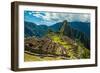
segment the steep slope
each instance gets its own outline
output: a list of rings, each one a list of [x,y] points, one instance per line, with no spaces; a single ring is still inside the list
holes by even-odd
[[[24,25],[25,25],[24,28],[25,32],[24,30],[25,36],[26,37],[33,37],[31,36],[41,37],[45,35],[48,29],[49,28],[45,25],[35,25],[37,24],[30,22],[26,22],[25,20]]]
[[[89,23],[77,22],[67,22],[65,23],[69,25],[64,26],[64,30],[63,34],[69,37],[74,40],[77,40],[83,43],[86,48],[90,49],[90,30]],[[60,31],[60,27],[61,28],[63,23],[61,22],[59,23],[57,23],[49,27],[55,32]],[[55,28],[56,26],[57,30]],[[85,30],[84,31],[84,29],[85,29]]]
[[[73,59],[86,59],[90,58],[90,50],[80,41],[82,37],[83,40],[84,35],[85,37],[84,33],[81,32],[75,29],[71,28],[66,20],[62,22],[62,26],[60,28],[58,32],[53,32],[53,30],[49,29],[49,30],[46,36],[39,38],[33,37],[25,38],[25,54],[29,54],[35,56],[35,58],[40,57],[44,58],[47,57],[60,57],[60,59],[68,60]],[[76,33],[74,36],[74,32],[75,34],[77,31],[77,36],[76,38]]]
[[[75,29],[81,32],[85,33],[85,34],[88,38],[90,35],[90,23],[88,22],[89,23],[85,22],[67,22],[71,28]],[[60,27],[62,26],[62,22],[59,22],[49,27],[50,28],[55,32],[59,31]],[[85,29],[85,30],[84,31],[84,29]]]
[[[66,26],[64,26],[64,30],[63,34],[69,37],[74,40],[78,40],[83,43],[86,48],[90,49],[90,30],[89,23],[77,22],[67,22],[68,25]],[[39,38],[43,37],[47,35],[48,29],[52,30],[50,31],[57,33],[55,34],[59,33],[61,26],[62,28],[63,22],[60,22],[55,24],[51,26],[41,25],[37,25],[34,23],[29,22],[25,22],[25,28],[24,26],[25,33],[25,37],[30,37],[34,36]]]
[[[25,40],[25,53],[30,54],[36,57],[36,56],[39,57],[45,58],[46,57],[53,57],[51,58],[60,57],[62,59],[68,60],[73,59],[86,59],[90,58],[90,53],[88,49],[83,46],[80,42],[75,42],[66,36],[64,36],[61,38],[56,35],[54,36],[53,36],[50,38],[46,37],[39,39],[34,38],[34,37],[26,39]]]
[[[73,28],[84,33],[87,37],[90,37],[90,23],[88,22],[69,22],[69,25]],[[85,29],[85,30],[84,31],[84,29]]]

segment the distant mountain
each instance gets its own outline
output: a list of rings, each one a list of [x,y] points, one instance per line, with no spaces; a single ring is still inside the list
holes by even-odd
[[[60,23],[57,23],[48,27],[51,29],[53,30],[51,31],[58,32],[59,31],[63,23],[62,22],[58,22]]]
[[[33,35],[41,37],[45,35],[49,27],[53,32],[58,32],[60,29],[62,25],[62,22],[59,22],[51,26],[42,25],[38,25],[34,23],[30,22],[26,22],[25,20],[24,24],[25,22],[25,36],[33,36]],[[90,37],[90,23],[80,22],[68,22],[69,26],[72,28],[84,33],[87,37]]]
[[[87,34],[87,37],[90,37],[90,23],[88,22],[69,22],[69,24],[72,28],[76,28],[74,29],[81,31],[82,33],[83,31],[86,36]]]
[[[78,39],[80,42],[84,43],[84,45],[88,48],[90,48],[90,27],[89,23],[77,22],[69,22],[65,23],[68,24],[64,27],[64,31],[63,34],[69,37],[74,40]],[[54,32],[57,33],[55,32],[59,32],[61,27],[62,27],[63,23],[64,22],[59,22],[51,26],[42,25],[38,25],[34,23],[24,21],[26,22],[24,22],[25,24],[24,28],[25,32],[24,30],[25,34],[25,37],[35,36],[40,38],[41,37],[45,36],[48,32],[48,29],[50,29]]]
[[[40,37],[44,36],[47,32],[48,28],[46,25],[35,25],[37,24],[30,22],[26,22],[25,20],[24,24],[25,24],[24,28],[25,32],[24,30],[25,36],[25,37],[36,36],[36,37]]]
[[[68,22],[69,26],[72,28],[84,33],[87,37],[90,37],[90,23],[82,22]],[[59,31],[60,27],[61,29],[62,23],[63,22],[58,22],[60,23],[57,23],[49,27],[54,31],[54,32]]]
[[[34,27],[37,28],[36,31],[37,29],[39,34],[41,32],[43,35],[43,31],[47,32],[45,37],[39,38],[33,37],[25,38],[25,49],[26,53],[33,55],[35,55],[36,52],[36,56],[42,56],[42,58],[45,57],[56,57],[60,56],[62,60],[63,59],[67,60],[70,59],[86,59],[90,58],[90,42],[85,33],[80,31],[79,29],[74,28],[73,29],[70,25],[67,21],[68,20],[63,20],[65,21],[60,22],[62,23],[54,24],[54,26],[50,26],[46,27],[48,26],[45,27],[41,25],[38,25]],[[48,28],[46,31],[45,28]],[[33,35],[36,36],[37,36],[37,34]],[[35,29],[34,32],[36,32]]]
[[[24,22],[25,26],[24,27],[25,32],[24,30],[25,35],[23,36],[27,37],[35,35],[34,30],[33,32],[34,28],[36,28],[37,25],[33,23],[29,22]]]

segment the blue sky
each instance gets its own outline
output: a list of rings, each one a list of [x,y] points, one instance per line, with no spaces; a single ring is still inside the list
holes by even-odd
[[[33,22],[37,24],[38,25],[48,25],[49,26],[54,24],[58,22],[62,22],[63,20],[67,20],[69,22],[77,21],[80,22],[90,22],[90,14],[82,13],[69,13],[57,12],[53,12],[39,11],[24,11],[24,20],[29,22]]]

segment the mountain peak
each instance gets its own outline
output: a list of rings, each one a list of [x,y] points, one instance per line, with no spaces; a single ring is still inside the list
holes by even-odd
[[[60,31],[60,35],[63,35],[64,29],[65,31],[65,26],[69,25],[68,24],[67,20],[64,20],[61,27],[59,33]]]

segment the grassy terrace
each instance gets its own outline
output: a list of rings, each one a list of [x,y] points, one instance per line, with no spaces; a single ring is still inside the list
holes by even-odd
[[[29,61],[27,62],[32,61],[43,61],[47,60],[45,61],[54,60],[62,60],[62,57],[60,56],[56,57],[58,56],[54,57],[52,57],[44,56],[45,57],[38,56],[34,53],[28,54],[31,53],[27,51],[28,53],[25,52],[24,55],[24,60],[25,62]],[[55,35],[56,36],[52,36],[51,38],[53,42],[58,43],[67,49],[71,47],[71,45],[66,45],[69,43],[67,41],[65,42],[61,40],[61,38]],[[71,53],[68,54],[71,55]]]
[[[56,36],[53,36],[51,37],[53,42],[58,43],[64,47],[66,48],[70,48],[72,46],[67,44],[69,44],[67,40],[66,42],[62,40],[61,39],[60,37],[55,35]]]
[[[38,61],[44,61],[57,60],[62,60],[62,58],[60,57],[52,57],[44,56],[46,57],[36,56],[35,53],[29,54],[25,52],[24,55],[24,60],[25,62]],[[35,55],[32,55],[33,54]]]
[[[51,38],[53,42],[60,44],[62,46],[67,50],[67,54],[66,54],[68,59],[85,59],[90,57],[90,53],[89,53],[89,50],[87,48],[85,48],[82,43],[79,42],[77,42],[78,46],[77,48],[72,48],[73,46],[72,44],[71,45],[69,41],[64,41],[60,38],[60,36],[54,35],[54,36],[51,36]],[[55,56],[50,57],[50,56],[47,56],[47,54],[44,54],[44,56],[42,56],[38,54],[38,55],[35,53],[34,52],[31,52],[31,53],[27,51],[25,51],[25,53],[24,53],[24,60],[25,62],[29,62],[29,61],[50,61],[50,60],[62,60],[65,59],[62,56],[56,56],[56,57]],[[58,51],[57,53],[59,53]],[[46,55],[46,56],[45,56]]]

